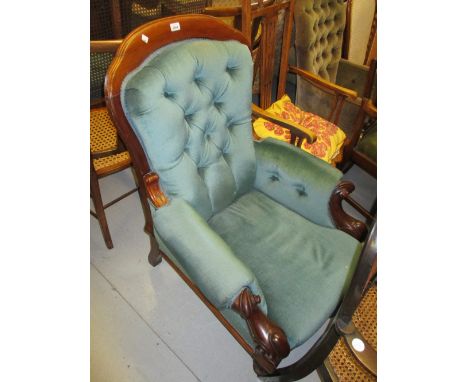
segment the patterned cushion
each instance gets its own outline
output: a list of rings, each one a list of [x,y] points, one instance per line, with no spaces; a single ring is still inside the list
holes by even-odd
[[[346,137],[345,133],[336,125],[314,114],[302,110],[293,104],[288,96],[284,95],[281,99],[270,106],[267,111],[282,118],[291,120],[312,131],[316,134],[317,140],[312,144],[304,141],[301,147],[303,150],[333,165],[337,164],[341,159],[341,150]],[[287,129],[265,120],[259,117],[253,124],[255,132],[260,138],[272,137],[289,143],[290,137],[290,131]]]

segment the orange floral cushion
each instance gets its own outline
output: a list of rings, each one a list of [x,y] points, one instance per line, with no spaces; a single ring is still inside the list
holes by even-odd
[[[341,159],[341,150],[346,137],[345,133],[336,125],[316,115],[302,110],[293,104],[288,96],[284,95],[281,99],[272,104],[266,111],[277,116],[294,121],[304,127],[309,129],[316,134],[317,138],[315,142],[311,144],[304,141],[301,148],[305,151],[333,165],[337,164]],[[291,135],[289,130],[259,117],[253,124],[254,132],[261,138],[272,137],[289,143]]]

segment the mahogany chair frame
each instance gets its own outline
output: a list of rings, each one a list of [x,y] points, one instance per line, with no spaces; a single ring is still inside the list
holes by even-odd
[[[329,205],[330,211],[337,228],[362,241],[367,236],[358,265],[348,290],[334,317],[332,317],[324,333],[303,358],[288,367],[278,368],[278,364],[289,354],[290,350],[286,334],[257,307],[261,297],[252,294],[249,289],[244,289],[230,307],[235,311],[247,322],[255,347],[250,346],[193,282],[159,249],[150,253],[148,259],[151,265],[155,266],[164,258],[234,337],[253,359],[255,372],[266,380],[285,381],[297,380],[309,374],[321,364],[338,339],[339,335],[345,331],[358,304],[365,286],[376,252],[376,240],[377,230],[375,225],[368,235],[366,225],[345,213],[342,207],[342,202],[354,188],[351,182],[342,181],[336,187],[330,198]],[[158,175],[152,171],[139,141],[125,116],[120,98],[122,81],[129,73],[140,65],[149,54],[168,44],[191,38],[199,38],[219,40],[236,40],[250,47],[249,40],[241,32],[229,27],[222,21],[213,17],[204,15],[181,15],[158,20],[141,26],[129,34],[122,42],[107,73],[105,87],[106,104],[113,120],[133,159],[136,175],[143,186],[142,193],[155,208],[159,208],[168,203],[168,199],[159,186]],[[157,249],[157,245],[152,229],[151,214],[148,214],[145,229]],[[172,33],[169,25],[175,22],[180,23],[180,30]],[[146,43],[142,42],[142,34],[147,36]]]

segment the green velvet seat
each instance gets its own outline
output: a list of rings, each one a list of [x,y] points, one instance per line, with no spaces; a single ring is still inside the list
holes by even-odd
[[[375,162],[377,162],[377,128],[373,128],[367,132],[361,140],[360,140],[354,149],[370,158]]]
[[[254,190],[240,198],[228,207],[211,218],[208,223],[224,240],[232,249],[234,253],[255,275],[268,303],[268,316],[281,326],[287,335],[289,344],[293,348],[301,344],[313,335],[333,312],[342,296],[343,285],[347,285],[348,276],[352,275],[361,246],[359,242],[350,236],[338,230],[322,227],[311,222],[281,205],[262,193]]]

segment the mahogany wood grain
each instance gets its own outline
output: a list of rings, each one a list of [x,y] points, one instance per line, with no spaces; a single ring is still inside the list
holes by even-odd
[[[365,56],[365,61],[364,59],[365,64],[369,65],[370,62],[377,57],[377,0],[374,1],[375,5],[374,14],[370,32],[369,35],[366,51]]]
[[[232,17],[236,16],[241,15],[242,11],[242,7],[240,6],[232,6],[230,7],[205,7],[203,11],[204,14],[216,17]]]
[[[272,102],[271,95],[272,95],[274,71],[274,64],[275,50],[275,44],[271,43],[276,40],[277,15],[273,14],[266,14],[262,21],[262,36],[260,42],[260,90],[260,107],[264,109],[268,108]]]
[[[91,53],[115,53],[120,45],[121,45],[122,41],[121,39],[118,39],[114,40],[96,40],[90,41],[90,49]]]
[[[145,183],[145,187],[149,198],[155,207],[158,208],[162,207],[167,204],[168,204],[169,200],[168,199],[161,189],[159,183],[159,176],[153,172],[145,174],[143,178]]]

